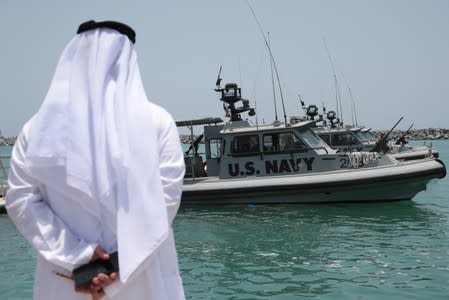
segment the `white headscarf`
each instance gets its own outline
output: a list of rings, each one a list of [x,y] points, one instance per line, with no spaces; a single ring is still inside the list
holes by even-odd
[[[117,238],[121,281],[125,282],[133,271],[164,241],[168,234],[169,226],[160,177],[158,147],[156,130],[151,126],[149,108],[139,72],[134,46],[127,37],[114,30],[102,28],[77,34],[63,51],[47,95],[33,122],[28,143],[25,164],[30,174],[44,184],[53,185],[51,168],[64,168],[68,185],[88,195],[93,203],[79,203],[95,212],[104,209],[117,212]]]

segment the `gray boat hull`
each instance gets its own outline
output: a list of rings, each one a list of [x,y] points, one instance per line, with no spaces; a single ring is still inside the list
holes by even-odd
[[[428,182],[435,178],[443,178],[446,174],[446,168],[441,161],[432,159],[409,162],[400,165],[365,169],[359,169],[286,176],[251,177],[243,179],[232,179],[226,180],[215,178],[210,178],[191,180],[186,180],[183,189],[182,204],[258,204],[281,203],[316,203],[389,201],[410,200],[419,192],[425,190]]]

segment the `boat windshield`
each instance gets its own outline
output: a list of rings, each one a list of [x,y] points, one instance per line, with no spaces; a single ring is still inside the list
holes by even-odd
[[[307,151],[307,147],[298,137],[294,135],[292,131],[284,132],[268,133],[263,135],[263,149],[264,153],[275,153],[287,151]]]
[[[349,132],[345,132],[347,133],[336,133],[332,136],[332,140],[331,142],[332,146],[340,146],[353,145],[360,144],[360,142],[358,138],[356,136]]]
[[[314,148],[319,152],[323,151],[323,154],[326,153],[326,148],[329,152],[329,146],[311,130],[306,130],[301,132],[301,136],[305,142],[310,146],[308,147]]]
[[[375,142],[376,140],[376,139],[373,135],[373,134],[369,132],[364,132],[360,131],[356,133],[357,137],[363,142]]]

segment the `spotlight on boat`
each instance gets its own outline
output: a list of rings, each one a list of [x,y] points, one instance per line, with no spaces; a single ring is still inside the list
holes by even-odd
[[[222,98],[221,100],[226,102],[229,103],[234,103],[241,100],[241,88],[239,88],[237,84],[233,83],[230,83],[226,84],[224,89],[222,89],[218,90],[222,92]]]
[[[331,121],[335,119],[336,119],[336,115],[335,111],[329,111],[327,114],[327,119],[329,119]]]
[[[326,116],[327,118],[331,123],[332,127],[335,127],[335,122],[334,122],[336,118],[336,114],[335,111],[329,111]]]
[[[306,113],[313,121],[314,119],[314,118],[317,114],[318,116],[318,107],[315,105],[309,105],[307,108]]]

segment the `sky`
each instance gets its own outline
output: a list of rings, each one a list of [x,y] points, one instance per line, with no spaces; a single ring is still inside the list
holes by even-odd
[[[404,130],[413,123],[415,128],[449,128],[449,0],[338,0],[248,0],[254,10],[261,27],[261,31],[250,10],[246,0],[225,0],[108,1],[0,0],[1,45],[0,50],[0,128],[4,136],[16,136],[23,125],[39,108],[44,99],[60,55],[82,22],[92,19],[121,21],[133,27],[137,34],[136,50],[144,84],[149,100],[167,109],[177,121],[205,117],[225,117],[218,93],[213,91],[220,66],[223,83],[235,82],[241,86],[243,95],[256,109],[258,123],[270,123],[275,119],[269,55],[262,33],[270,36],[272,53],[278,69],[287,117],[302,115],[298,94],[307,103],[336,110],[335,74],[340,92],[344,123],[352,124],[354,120],[354,107],[358,124],[377,129],[389,129],[401,117],[405,118],[396,128]],[[279,119],[284,119],[278,90],[276,103]]]

